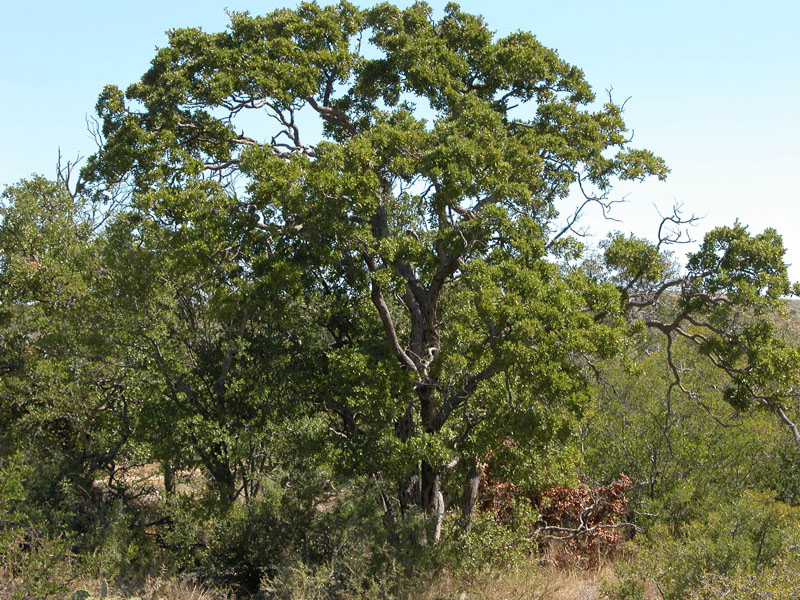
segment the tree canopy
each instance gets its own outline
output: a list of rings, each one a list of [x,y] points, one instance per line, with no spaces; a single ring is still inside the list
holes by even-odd
[[[329,428],[346,467],[394,483],[380,491],[388,514],[418,506],[432,518],[435,540],[444,508],[443,477],[451,471],[465,477],[462,507],[468,527],[482,458],[502,447],[544,446],[566,431],[586,400],[598,360],[614,356],[643,325],[690,341],[731,378],[725,397],[740,406],[756,398],[779,413],[795,389],[780,373],[796,373],[798,355],[762,316],[791,292],[780,240],[772,230],[753,236],[740,224],[712,231],[680,274],[663,254],[683,222],[677,214],[663,220],[656,243],[619,234],[608,239],[602,258],[590,267],[573,226],[588,203],[606,204],[615,181],[668,176],[664,162],[648,150],[632,148],[619,104],[599,103],[582,73],[524,31],[497,38],[482,19],[449,3],[440,18],[422,1],[402,10],[387,3],[363,10],[342,1],[326,8],[310,3],[260,16],[234,12],[226,32],[174,29],[141,80],[124,91],[109,85],[97,104],[104,142],[86,167],[80,192],[100,199],[114,192],[131,194],[130,236],[142,238],[153,225],[184,249],[165,249],[178,271],[166,277],[173,287],[182,276],[181,256],[204,263],[229,291],[201,290],[213,305],[230,302],[229,317],[240,322],[242,339],[261,336],[253,320],[300,311],[319,327],[313,340],[286,345],[260,368],[268,371],[284,363],[283,377],[304,389],[305,402],[330,417]],[[222,411],[231,410],[225,366],[245,348],[229,339],[215,384]],[[559,200],[581,193],[580,209],[559,221]],[[653,313],[666,299],[673,310],[669,320]],[[171,383],[176,400],[197,394]],[[683,389],[679,369],[671,362],[676,385]]]

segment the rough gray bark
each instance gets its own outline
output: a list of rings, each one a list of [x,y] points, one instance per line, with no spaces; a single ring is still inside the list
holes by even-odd
[[[479,493],[480,482],[484,472],[484,464],[475,459],[472,464],[467,474],[460,502],[460,506],[462,513],[462,526],[466,532],[470,532],[473,526],[475,510]]]
[[[437,474],[434,482],[433,501],[433,505],[432,509],[434,521],[434,527],[433,544],[439,544],[441,537],[441,530],[443,518],[445,510],[445,506],[443,494],[441,488],[441,477]]]
[[[170,461],[168,459],[162,463],[164,486],[166,494],[172,495],[176,492],[175,471]]]

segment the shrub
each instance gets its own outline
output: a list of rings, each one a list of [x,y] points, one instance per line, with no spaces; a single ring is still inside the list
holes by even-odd
[[[699,587],[688,596],[687,600],[716,600],[720,598],[734,598],[738,600],[782,600],[796,598],[800,598],[800,580],[797,576],[800,572],[800,548],[792,547],[774,562],[776,564],[755,573],[747,574],[740,572],[731,575],[713,574],[703,574]]]
[[[67,533],[52,532],[52,526],[29,504],[25,481],[29,471],[21,455],[17,454],[0,459],[0,597],[17,598],[49,598],[66,592],[68,582],[72,579],[74,567],[72,548],[75,539]]]
[[[685,598],[689,590],[700,587],[704,581],[712,581],[714,576],[748,576],[777,564],[779,557],[800,541],[800,508],[789,506],[774,500],[773,496],[759,492],[747,491],[737,501],[724,505],[709,513],[704,519],[691,522],[683,527],[678,536],[671,536],[665,526],[656,526],[648,533],[649,545],[642,548],[638,578],[650,578],[658,583],[667,599]]]

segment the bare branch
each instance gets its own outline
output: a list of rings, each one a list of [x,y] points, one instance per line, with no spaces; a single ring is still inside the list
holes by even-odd
[[[580,237],[584,237],[588,234],[575,229],[575,224],[582,218],[583,212],[589,204],[595,204],[599,206],[604,219],[617,222],[620,221],[609,214],[614,204],[625,203],[627,196],[616,200],[609,200],[605,194],[598,196],[590,194],[585,190],[583,183],[583,177],[578,173],[574,173],[580,190],[585,200],[575,209],[573,214],[568,218],[565,226],[552,237],[546,246],[548,250],[563,236],[570,232]]]
[[[656,249],[660,250],[663,245],[680,244],[692,243],[694,241],[689,232],[688,227],[694,225],[700,218],[693,214],[687,218],[681,217],[681,205],[677,204],[673,206],[671,215],[664,216],[659,212],[661,219],[658,229]]]
[[[76,167],[82,160],[82,158],[79,153],[74,161],[70,161],[62,162],[62,157],[61,150],[59,147],[56,168],[56,180],[64,185],[65,188],[74,201],[78,192],[82,186],[82,181],[80,171],[78,174],[78,178],[73,187],[71,184],[71,178]]]
[[[308,156],[313,157],[317,155],[312,148],[303,144],[300,139],[300,132],[295,120],[295,110],[292,106],[282,111],[275,103],[264,101],[264,105],[270,109],[270,116],[280,123],[284,129],[272,137],[270,144],[278,154],[282,154],[281,149],[285,149],[289,153],[300,152]],[[282,137],[286,137],[290,143],[282,143],[278,141]]]

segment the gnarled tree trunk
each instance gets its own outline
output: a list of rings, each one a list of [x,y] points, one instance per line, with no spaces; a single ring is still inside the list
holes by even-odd
[[[484,472],[485,465],[478,460],[474,459],[467,474],[460,502],[460,506],[462,513],[462,526],[466,532],[470,532],[472,528],[474,520],[474,516],[479,493],[480,482]]]

